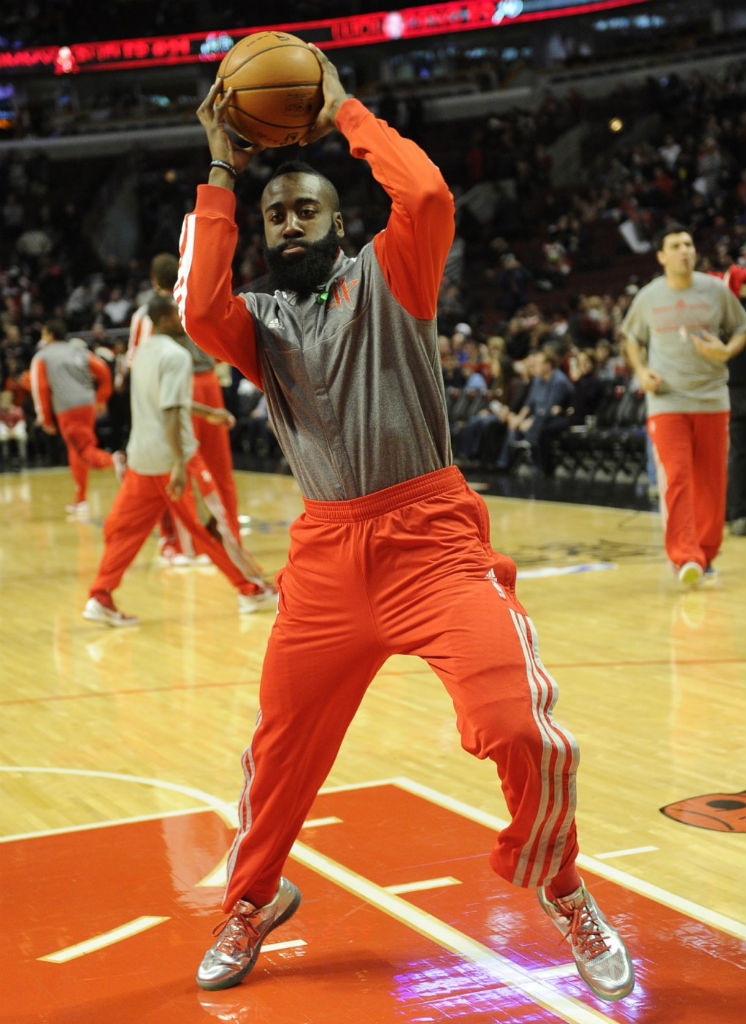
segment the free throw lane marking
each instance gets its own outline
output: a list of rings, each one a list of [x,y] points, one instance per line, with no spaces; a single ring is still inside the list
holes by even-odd
[[[602,853],[598,853],[594,856],[600,860],[605,860],[642,853],[658,851],[658,847],[654,846],[640,846],[642,847],[624,849]]]
[[[395,894],[401,894],[413,892],[418,892],[432,889],[461,884],[460,880],[450,876],[430,879],[395,885],[390,885],[384,887],[387,892]]]
[[[136,935],[168,920],[169,917],[142,916],[116,928],[76,944],[38,958],[42,961],[61,964],[79,958]]]

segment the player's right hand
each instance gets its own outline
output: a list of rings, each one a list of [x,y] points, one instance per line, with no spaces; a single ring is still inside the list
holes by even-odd
[[[181,499],[186,487],[186,470],[183,462],[176,462],[172,469],[168,483],[166,485],[166,492],[171,499],[176,500]]]
[[[639,371],[638,376],[638,380],[641,390],[647,392],[657,392],[663,383],[663,379],[660,374],[653,370],[647,367]]]
[[[197,111],[197,117],[205,130],[212,159],[219,159],[230,163],[239,173],[245,170],[255,153],[263,147],[252,143],[247,149],[236,145],[229,135],[225,126],[225,113],[233,91],[230,87],[224,94],[222,80],[216,79]]]

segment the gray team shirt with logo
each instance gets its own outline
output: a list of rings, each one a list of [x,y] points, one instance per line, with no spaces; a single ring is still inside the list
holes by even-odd
[[[373,243],[366,244],[355,259],[340,253],[324,292],[301,299],[293,292],[243,293],[242,297],[254,319],[270,423],[304,496],[320,501],[349,500],[440,469],[452,462],[443,382],[433,320],[420,320],[407,312],[393,297],[375,256]]]
[[[647,415],[672,412],[716,412],[729,410],[728,374],[727,363],[716,363],[698,354],[690,337],[682,337],[681,328],[692,334],[704,330],[722,338],[725,342],[735,333],[746,329],[746,314],[735,296],[720,279],[695,271],[690,288],[679,290],[671,289],[663,276],[656,278],[637,293],[621,326],[622,334],[648,348],[648,366],[662,376],[663,383],[658,392],[647,392]]]
[[[191,458],[198,448],[191,419],[192,377],[192,359],[188,351],[170,337],[160,334],[152,334],[140,343],[136,350],[130,373],[130,384],[132,415],[132,427],[127,448],[127,464],[138,474],[149,476],[170,473],[174,463],[174,454],[166,438],[165,410],[180,406],[181,440],[185,460]]]

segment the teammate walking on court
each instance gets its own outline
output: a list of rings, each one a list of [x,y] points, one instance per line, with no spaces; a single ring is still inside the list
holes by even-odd
[[[238,514],[238,501],[234,479],[229,433],[223,425],[216,425],[203,417],[193,416],[193,427],[201,454],[212,476],[226,514],[226,523],[237,543],[241,544]],[[189,351],[193,361],[193,401],[214,408],[224,408],[223,392],[214,369],[216,360],[202,350],[182,331],[176,340]],[[189,537],[166,512],[161,523],[160,556],[168,563],[175,563],[175,559],[193,554]],[[179,258],[170,253],[159,253],[151,260],[150,279],[155,292],[171,296],[177,279]],[[130,367],[139,343],[152,333],[152,323],[147,314],[147,303],[137,309],[131,319],[127,361]]]
[[[637,293],[621,326],[628,358],[647,397],[647,422],[657,466],[666,552],[682,584],[696,585],[703,575],[714,575],[713,561],[720,549],[725,521],[726,501],[729,402],[727,361],[742,351],[746,342],[746,314],[736,297],[720,279],[694,270],[696,253],[692,236],[684,226],[673,224],[662,232],[657,247],[657,258],[664,272]]]
[[[176,517],[238,591],[239,612],[250,612],[273,599],[276,591],[263,583],[260,567],[238,546],[230,534],[226,537],[205,527],[198,518],[192,486],[197,486],[216,523],[226,518],[213,481],[199,453],[190,418],[195,413],[227,426],[232,418],[224,409],[215,409],[192,402],[191,357],[171,336],[182,332],[177,309],[171,296],[154,295],[147,307],[155,331],[138,346],[131,373],[132,427],[127,450],[127,472],[104,525],[105,549],[83,613],[85,618],[115,626],[136,625],[137,618],[120,612],[111,596],[164,510]]]
[[[452,463],[435,321],[438,288],[454,230],[454,201],[440,173],[423,152],[346,94],[332,64],[315,48],[322,69],[325,106],[305,142],[338,128],[392,199],[388,225],[352,259],[340,251],[344,222],[334,184],[304,163],[282,164],[266,184],[261,200],[267,261],[279,288],[274,294],[231,294],[231,267],[236,241],[234,181],[253,154],[233,147],[222,123],[230,89],[221,100],[216,82],[198,111],[212,155],[209,184],[199,186],[196,207],[182,226],[180,278],[175,292],[186,330],[202,348],[228,361],[264,391],[278,440],[304,495],[304,512],[292,525],[288,563],[278,576],[279,603],[263,666],[257,727],[243,758],[245,781],[239,805],[239,826],[228,859],[224,908],[230,917],[198,968],[197,983],[209,990],[237,985],[252,969],[265,935],[296,912],[301,893],[281,874],[287,857],[371,679],[392,653],[416,655],[428,662],[451,693],[464,749],[497,765],[512,821],[498,836],[490,861],[497,874],[517,885],[537,888],[542,908],[567,937],[581,976],[601,998],[619,999],[633,989],[634,973],[623,941],[603,917],[576,872],[575,784],[578,750],[575,739],[552,718],[557,686],[540,661],[534,627],[515,595],[515,563],[490,548],[487,508]]]
[[[67,341],[65,324],[61,320],[51,319],[43,325],[41,333],[42,346],[32,360],[30,368],[32,394],[38,420],[46,434],[55,435],[58,429],[66,445],[69,465],[75,485],[74,501],[65,508],[70,514],[87,515],[87,486],[89,469],[113,468],[121,480],[125,462],[123,452],[110,453],[99,448],[95,432],[96,416],[103,411],[112,390],[111,374],[105,363],[91,352],[77,339]]]

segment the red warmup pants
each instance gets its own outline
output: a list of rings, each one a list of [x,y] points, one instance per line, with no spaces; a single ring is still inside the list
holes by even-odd
[[[214,480],[216,488],[226,512],[228,526],[238,541],[239,537],[238,504],[236,489],[233,477],[233,468],[230,444],[230,433],[226,428],[210,423],[202,417],[194,416],[192,421],[201,454]],[[217,375],[212,371],[194,374],[193,381],[193,400],[214,408],[225,409],[222,391]]]
[[[113,466],[111,453],[99,449],[95,432],[96,410],[94,404],[70,409],[56,414],[59,431],[66,445],[69,464],[75,485],[75,503],[86,500],[88,472],[89,468],[101,469]]]
[[[647,420],[657,466],[665,549],[670,560],[677,568],[689,561],[695,561],[704,568],[710,564],[719,551],[724,528],[727,484],[728,412],[708,413],[667,413],[654,415]]]
[[[496,764],[512,821],[499,835],[489,861],[499,875],[520,886],[536,886],[574,863],[577,853],[575,822],[575,776],[579,755],[575,739],[552,719],[557,686],[540,661],[534,627],[515,595],[515,564],[490,548],[487,508],[453,466],[355,500],[331,502],[305,501],[305,512],[293,524],[287,565],[278,576],[279,610],[268,644],[259,692],[260,710],[253,741],[242,757],[245,781],[239,805],[239,827],[229,854],[224,907],[228,912],[239,897],[261,906],[273,899],[286,858],[333,763],[348,726],[370,682],[390,654],[418,655],[434,669],[452,697],[463,748]]]
[[[193,416],[192,421],[200,452],[213,478],[215,486],[225,512],[225,521],[236,542],[240,544],[240,529],[238,519],[238,501],[234,479],[229,430],[224,427],[212,424],[202,417]],[[213,370],[193,375],[192,400],[220,410],[225,407],[221,386]],[[163,537],[180,550],[190,554],[186,540],[166,512],[161,520],[160,532]]]
[[[187,463],[188,482],[181,499],[174,500],[165,492],[170,475],[144,476],[128,468],[104,525],[105,548],[96,578],[90,588],[91,597],[100,591],[111,592],[117,588],[126,570],[130,565],[165,509],[178,519],[235,587],[244,593],[255,592],[262,583],[246,573],[242,554],[235,544],[232,552],[201,524],[198,517],[192,487],[192,479],[196,482],[208,503],[217,498],[210,475],[198,453]]]

